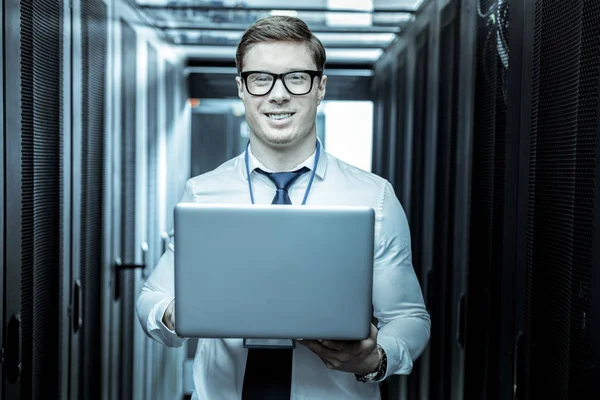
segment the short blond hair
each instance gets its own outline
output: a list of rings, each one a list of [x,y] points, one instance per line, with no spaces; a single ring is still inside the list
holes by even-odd
[[[306,44],[313,57],[315,63],[318,70],[324,70],[326,59],[326,54],[325,49],[321,41],[314,35],[305,22],[298,18],[286,16],[271,16],[262,19],[256,22],[248,28],[241,39],[236,52],[236,64],[238,73],[241,73],[243,68],[243,59],[250,47],[256,44],[264,42],[283,41],[291,41]]]

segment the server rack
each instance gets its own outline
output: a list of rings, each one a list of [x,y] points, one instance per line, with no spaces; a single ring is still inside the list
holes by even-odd
[[[374,100],[374,108],[373,149],[372,164],[371,169],[374,173],[379,174],[381,173],[383,164],[382,161],[384,144],[383,141],[383,126],[384,98],[383,92],[376,86],[377,89],[374,90],[377,94]],[[375,77],[374,84],[378,84]]]
[[[416,39],[415,85],[413,101],[412,164],[411,172],[412,176],[410,195],[410,211],[407,216],[411,230],[411,234],[413,246],[413,266],[421,284],[423,284],[421,259],[422,253],[423,221],[425,166],[426,128],[425,128],[427,116],[429,76],[428,70],[429,44],[429,29],[427,25],[421,32],[417,34]]]
[[[137,167],[137,133],[136,129],[137,79],[137,34],[127,21],[121,19],[121,59],[123,63],[121,87],[121,93],[122,101],[120,105],[121,113],[121,172],[121,188],[123,201],[121,209],[121,262],[125,265],[134,265],[136,261],[136,233]],[[120,313],[119,364],[120,368],[119,381],[119,395],[128,398],[133,398],[132,378],[133,374],[133,340],[135,299],[134,270],[115,271],[118,283],[116,287],[118,291],[116,297],[120,304]]]
[[[562,398],[579,397],[592,389],[597,364],[594,339],[594,285],[598,281],[594,245],[598,233],[594,221],[598,201],[594,196],[597,162],[596,146],[598,125],[600,58],[600,29],[594,22],[600,13],[600,4],[588,1],[528,1],[524,2],[496,0],[487,4],[491,8],[477,10],[480,22],[478,75],[480,83],[476,105],[480,110],[475,117],[476,130],[473,179],[471,257],[466,347],[467,355],[466,374],[477,377],[463,389],[468,396],[527,399],[539,394]],[[498,316],[480,325],[484,315]]]
[[[493,397],[499,391],[500,355],[500,345],[506,339],[501,334],[502,329],[510,326],[511,322],[498,317],[503,312],[501,299],[513,297],[513,292],[502,292],[503,263],[507,255],[504,251],[504,239],[511,241],[513,231],[506,237],[505,214],[506,191],[511,185],[505,176],[507,135],[516,134],[507,130],[508,117],[507,110],[508,106],[506,88],[508,63],[500,46],[508,16],[500,13],[498,1],[481,3],[477,11],[477,51],[474,129],[472,191],[471,201],[470,252],[469,262],[472,267],[469,271],[467,315],[466,350],[465,366],[467,375],[474,378],[472,383],[464,388],[467,397],[478,395]],[[518,16],[511,14],[511,20]]]
[[[451,383],[451,389],[450,398],[455,399],[460,399],[464,397],[465,374],[464,370],[465,356],[465,324],[468,316],[466,308],[467,302],[467,278],[469,273],[468,254],[469,228],[471,221],[469,195],[471,191],[473,148],[474,89],[476,17],[476,12],[470,1],[462,0],[460,4],[460,71],[458,77],[458,86],[460,90],[458,96],[456,150],[456,173],[455,180],[451,182],[455,189],[454,195],[453,226],[452,235],[454,239],[454,247],[452,255],[452,278],[453,284],[450,298],[453,306],[453,311],[451,317],[451,331],[453,335],[453,344],[450,350],[452,360]]]
[[[5,80],[4,91],[4,98],[11,98],[9,102],[3,102],[4,112],[5,141],[4,145],[5,181],[5,232],[10,233],[5,236],[4,313],[4,339],[3,343],[4,355],[3,367],[4,371],[3,394],[5,398],[20,398],[21,392],[19,364],[22,362],[21,349],[21,278],[20,274],[21,264],[21,189],[22,172],[21,165],[21,106],[22,102],[21,95],[20,46],[21,36],[20,27],[21,11],[18,0],[4,2],[4,72],[4,76],[10,76],[11,80]]]
[[[71,49],[69,61],[70,83],[70,98],[69,111],[71,115],[70,132],[69,138],[71,146],[68,150],[70,154],[70,188],[71,195],[69,212],[71,216],[71,223],[69,227],[70,236],[69,257],[70,261],[68,286],[70,290],[70,304],[75,305],[76,312],[70,328],[69,393],[77,396],[83,388],[79,380],[81,371],[85,366],[81,347],[85,344],[85,339],[82,330],[84,322],[82,295],[83,289],[81,284],[82,274],[80,266],[82,262],[81,257],[82,253],[81,247],[85,233],[81,231],[82,217],[82,156],[84,135],[83,130],[83,95],[84,80],[83,73],[83,26],[81,1],[73,2],[73,8],[70,12],[71,32],[68,39],[71,44]]]
[[[437,168],[435,178],[435,199],[447,199],[447,201],[435,201],[434,222],[435,227],[432,248],[433,256],[431,274],[428,278],[428,306],[431,314],[432,324],[430,353],[431,361],[429,393],[432,398],[444,399],[451,389],[450,373],[452,369],[451,358],[447,352],[454,344],[455,336],[451,329],[451,316],[453,312],[454,304],[445,300],[452,293],[453,259],[454,244],[452,232],[454,228],[454,215],[455,187],[451,184],[456,178],[456,149],[458,130],[458,102],[460,91],[458,81],[461,62],[460,39],[460,4],[452,1],[441,10],[440,29],[439,83],[438,102],[438,128],[436,144],[436,152]]]
[[[590,381],[597,382],[600,378],[600,341],[596,340],[600,337],[600,296],[597,294],[600,293],[600,257],[600,196],[595,196],[595,212],[593,232],[594,237],[592,261],[591,282],[591,291],[592,295],[590,311],[590,337],[596,339],[591,341],[591,353],[589,377]],[[600,149],[600,107],[599,105],[597,116],[596,141],[595,139],[596,156],[595,161],[596,165],[595,170],[595,188],[600,188],[600,152],[597,150]],[[599,83],[599,93],[600,91],[600,81]]]
[[[396,94],[396,104],[395,111],[396,121],[395,125],[396,129],[392,134],[394,143],[392,147],[393,155],[393,159],[390,163],[394,171],[393,180],[396,195],[401,202],[404,203],[404,178],[406,175],[406,147],[407,106],[408,108],[406,91],[408,86],[407,81],[407,64],[405,52],[401,52],[397,58],[397,65],[394,73],[396,77],[396,84],[395,88]]]
[[[527,251],[525,267],[525,303],[522,370],[524,386],[519,394],[523,399],[534,394],[549,394],[560,397],[581,397],[587,390],[596,390],[590,378],[593,367],[590,322],[592,308],[593,230],[595,168],[598,95],[598,79],[600,64],[598,40],[600,32],[596,22],[600,11],[600,3],[582,0],[568,3],[553,1],[535,3],[535,16],[531,130],[528,192]]]
[[[63,12],[63,46],[62,69],[63,76],[62,85],[63,100],[62,111],[62,127],[63,131],[62,156],[62,189],[63,193],[62,216],[62,230],[64,234],[64,245],[61,250],[62,263],[63,267],[62,272],[61,286],[64,294],[61,302],[60,321],[60,336],[59,343],[60,353],[58,361],[60,376],[58,398],[67,398],[73,378],[77,371],[71,363],[71,349],[74,341],[78,340],[78,335],[74,330],[74,316],[71,312],[73,285],[72,274],[72,250],[70,245],[73,219],[71,214],[73,199],[73,194],[72,190],[73,182],[72,170],[73,158],[71,149],[73,145],[73,127],[72,108],[73,100],[72,89],[73,85],[72,72],[73,37],[74,25],[72,15],[72,11],[68,2],[62,2]]]
[[[404,30],[399,39],[376,65],[374,93],[381,97],[375,97],[376,107],[383,109],[375,118],[375,140],[377,144],[374,156],[379,153],[380,160],[374,172],[391,181],[407,215],[411,229],[413,264],[427,302],[432,293],[433,254],[428,250],[433,247],[434,233],[435,179],[438,97],[439,21],[438,2],[430,2],[416,14],[414,22]],[[414,366],[411,375],[407,377],[395,377],[389,380],[389,392],[391,397],[418,398],[428,395],[430,384],[429,369],[430,350],[426,349]],[[390,86],[395,89],[395,93],[387,95]],[[394,79],[389,76],[393,71]],[[385,149],[382,155],[379,149]]]
[[[437,67],[439,55],[439,12],[437,2],[431,2],[417,16],[421,21],[414,34],[415,53],[415,84],[413,98],[412,160],[409,221],[413,220],[411,230],[413,253],[413,264],[420,283],[426,305],[430,309],[429,297],[433,294],[430,287],[432,283],[431,275],[433,270],[432,255],[433,222],[435,207],[435,177],[437,130],[439,71]],[[413,372],[408,380],[408,398],[420,398],[428,396],[430,373],[430,346],[428,346],[415,364]]]
[[[12,234],[5,236],[5,253],[4,310],[5,332],[3,345],[5,361],[3,365],[5,375],[4,388],[4,396],[10,398],[20,398],[20,386],[18,382],[20,372],[18,366],[21,362],[21,354],[20,350],[21,340],[20,318],[21,298],[20,275],[20,266],[21,228],[20,224],[21,206],[21,170],[20,165],[21,139],[20,135],[21,129],[21,90],[21,77],[19,61],[20,26],[20,8],[17,1],[6,1],[5,6],[5,14],[4,41],[5,45],[4,74],[13,78],[5,82],[5,98],[10,97],[13,101],[3,103],[5,108],[5,194],[5,231]]]
[[[522,369],[519,365],[522,351],[521,341],[523,337],[524,323],[525,273],[527,220],[527,197],[519,194],[527,192],[529,177],[530,130],[533,73],[534,45],[534,1],[509,1],[508,6],[511,14],[508,38],[510,59],[507,77],[508,112],[506,147],[506,166],[505,171],[506,181],[514,183],[505,187],[504,224],[502,278],[501,293],[512,293],[512,296],[502,296],[501,318],[504,322],[500,328],[501,346],[497,360],[498,382],[497,394],[499,398],[521,398],[523,378]]]
[[[58,393],[60,369],[54,366],[61,351],[57,345],[60,332],[59,317],[64,294],[61,284],[62,262],[60,250],[63,243],[62,220],[62,193],[60,189],[62,153],[62,77],[61,70],[63,9],[45,2],[5,2],[5,76],[11,77],[5,81],[5,97],[10,100],[5,102],[6,154],[6,230],[12,234],[6,236],[6,276],[5,309],[8,322],[4,343],[6,384],[3,391],[6,396],[35,396],[40,393]]]
[[[104,215],[106,211],[104,204],[106,166],[105,161],[106,105],[107,27],[107,11],[105,2],[101,0],[81,1],[81,54],[82,100],[81,180],[82,203],[81,208],[81,223],[78,228],[81,233],[80,284],[83,293],[81,297],[83,318],[82,331],[82,340],[80,344],[80,358],[84,367],[80,369],[78,379],[81,383],[80,392],[84,398],[100,398],[102,391],[101,383],[102,369],[101,357],[102,353],[101,328],[103,322],[100,314],[103,294],[102,275],[107,268],[107,260],[103,258],[104,242]]]
[[[103,389],[101,395],[101,400],[108,400],[117,397],[116,388],[116,378],[118,370],[115,341],[115,328],[113,324],[116,309],[114,297],[114,284],[115,268],[113,264],[118,247],[116,245],[119,239],[115,223],[115,216],[119,201],[118,197],[115,193],[118,189],[114,168],[119,157],[120,144],[118,126],[118,116],[115,105],[116,92],[120,89],[116,83],[118,58],[117,54],[119,33],[118,28],[119,21],[115,16],[115,2],[111,1],[106,4],[108,33],[106,47],[106,87],[105,94],[106,98],[105,147],[104,205],[106,210],[103,223],[104,243],[103,255],[104,265],[102,276],[102,340],[102,371],[101,384]]]
[[[382,72],[382,77],[383,85],[379,89],[382,93],[382,117],[380,145],[380,176],[390,181],[392,173],[390,166],[390,159],[392,151],[391,141],[394,124],[393,111],[393,107],[396,95],[392,92],[395,85],[395,78],[392,73],[394,67],[392,62],[385,66]]]
[[[121,216],[125,194],[121,180],[123,156],[122,108],[121,103],[125,100],[122,91],[123,70],[122,49],[123,45],[122,34],[122,21],[114,4],[111,10],[110,29],[112,33],[110,42],[111,50],[109,55],[111,63],[110,86],[110,114],[111,129],[107,135],[107,144],[113,150],[109,152],[111,172],[108,187],[111,194],[108,198],[110,206],[111,214],[107,222],[107,230],[111,241],[110,249],[107,253],[111,262],[109,278],[110,285],[109,308],[110,309],[109,336],[107,340],[110,346],[108,375],[109,389],[107,399],[119,397],[121,384],[120,349],[121,335],[120,331],[121,319],[121,305],[119,299],[121,289],[120,284],[122,279],[121,272],[117,270],[115,263],[118,257],[122,257],[122,225]]]
[[[122,159],[112,154],[113,149],[120,149],[119,142],[115,143],[113,122],[121,122],[112,109],[114,88],[106,82],[114,83],[116,75],[106,62],[121,63],[109,38],[108,19],[114,12],[114,2],[94,1],[60,2],[58,6],[50,2],[16,2],[11,0],[4,3],[1,12],[3,62],[1,68],[3,99],[0,113],[3,190],[1,196],[3,230],[1,235],[3,255],[0,283],[3,293],[0,300],[2,327],[0,334],[3,352],[1,392],[4,398],[55,397],[115,398],[119,395],[117,386],[120,367],[116,357],[120,341],[109,332],[121,333],[114,324],[125,320],[117,309],[111,309],[112,297],[107,291],[120,276],[116,264],[111,277],[110,264],[114,261],[113,240],[120,244],[122,235],[113,235],[112,228],[121,227],[107,211],[122,206],[116,194],[122,182],[107,171]],[[156,157],[149,159],[148,170],[158,169]],[[134,300],[127,308],[133,324]],[[135,109],[130,116],[139,117],[141,112]],[[155,236],[154,250],[161,244]],[[151,215],[164,218],[163,211]],[[132,370],[125,364],[123,371]],[[144,86],[134,81],[134,87]],[[152,231],[157,237],[158,227]]]

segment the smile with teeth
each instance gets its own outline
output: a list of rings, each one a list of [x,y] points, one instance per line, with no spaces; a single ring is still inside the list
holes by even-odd
[[[278,114],[267,114],[269,113],[265,114],[271,119],[276,120],[280,120],[288,118],[292,116],[293,114],[294,113]]]

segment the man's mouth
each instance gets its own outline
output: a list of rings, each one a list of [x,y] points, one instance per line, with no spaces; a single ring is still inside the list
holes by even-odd
[[[286,119],[291,117],[294,113],[265,113],[266,116],[273,120],[281,120]]]

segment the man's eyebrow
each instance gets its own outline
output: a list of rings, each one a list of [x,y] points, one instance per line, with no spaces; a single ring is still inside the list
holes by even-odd
[[[290,68],[284,69],[282,73],[292,72],[296,71],[313,70],[310,68],[305,68],[299,67],[297,68]],[[254,69],[254,71],[259,71],[263,72],[276,73],[268,69],[262,69],[258,68],[260,69]]]

